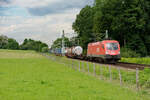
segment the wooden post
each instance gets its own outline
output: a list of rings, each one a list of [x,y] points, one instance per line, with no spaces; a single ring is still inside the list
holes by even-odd
[[[87,65],[88,73],[89,75],[89,63],[87,61]]]
[[[111,66],[109,66],[109,70],[110,76],[110,81],[112,81],[112,75],[111,70]]]
[[[74,62],[72,58],[72,70],[74,66]]]
[[[77,64],[78,61],[76,61],[75,68],[75,70],[77,70],[77,66],[78,62]]]
[[[120,67],[118,67],[119,74],[120,84],[121,86],[122,84],[122,78],[120,70]]]
[[[136,68],[136,86],[138,92],[139,90],[139,68]]]
[[[76,66],[75,62],[76,62],[74,59],[74,65],[73,63],[74,67],[73,65],[74,71],[76,69],[75,65]]]
[[[70,67],[70,59],[68,59],[68,67]]]
[[[96,74],[95,63],[93,63],[93,68],[94,76],[96,76]]]
[[[67,61],[68,67],[70,67],[70,63],[69,62],[70,62],[68,58],[68,62]]]
[[[100,78],[102,81],[102,67],[100,65]]]
[[[70,59],[70,67],[72,67],[72,59]]]
[[[84,73],[84,62],[82,62],[82,70]]]
[[[73,60],[71,58],[71,66],[73,69]]]
[[[79,72],[80,70],[80,60],[79,62]]]

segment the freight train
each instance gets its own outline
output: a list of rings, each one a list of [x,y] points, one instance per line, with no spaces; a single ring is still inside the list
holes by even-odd
[[[75,47],[67,48],[66,49],[65,54],[67,57],[74,58],[81,58],[83,52],[83,48],[80,46],[73,46]]]
[[[56,48],[54,49],[50,49],[49,52],[56,55],[57,56],[62,56],[62,49],[60,48]]]
[[[87,50],[87,54],[85,55],[83,55],[83,48],[80,46],[75,46],[70,48],[66,48],[65,52],[65,56],[70,57],[68,58],[82,59],[86,60],[95,61],[103,63],[117,63],[119,59],[120,60],[121,59],[120,52],[120,46],[118,41],[112,40],[103,40],[103,41],[91,43],[88,44]],[[60,51],[59,54],[57,54],[57,52],[54,53],[57,55],[60,55]]]

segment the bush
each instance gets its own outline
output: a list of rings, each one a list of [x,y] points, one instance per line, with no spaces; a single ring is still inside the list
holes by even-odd
[[[31,39],[25,39],[22,45],[20,45],[20,48],[23,50],[34,50],[38,52],[42,52],[42,48],[45,47],[49,48],[48,47],[48,45],[47,44],[40,41],[36,41]]]
[[[131,50],[127,48],[121,48],[121,56],[127,58],[136,57],[140,57],[141,55],[132,50]]]
[[[42,50],[43,54],[44,53],[48,52],[48,47],[43,47]]]

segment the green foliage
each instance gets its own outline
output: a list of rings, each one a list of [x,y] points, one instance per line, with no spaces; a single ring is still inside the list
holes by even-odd
[[[134,51],[137,52],[137,53],[143,55],[141,56],[146,56],[147,54],[146,46],[145,45],[139,35],[135,35],[131,37],[132,39],[133,40],[129,40],[128,47],[129,48]]]
[[[0,38],[0,49],[7,49],[8,39],[8,37],[3,35],[1,35]]]
[[[134,57],[140,57],[140,54],[139,54],[132,50],[127,48],[121,48],[121,57],[129,58]]]
[[[111,38],[119,41],[121,45],[121,47],[127,47],[133,51],[134,51],[142,56],[150,55],[150,33],[149,35],[150,27],[150,20],[149,22],[150,16],[150,1],[148,0],[95,0],[93,7],[87,6],[83,8],[77,16],[75,21],[73,24],[73,28],[78,34],[78,38],[80,38],[81,44],[84,48],[86,48],[88,43],[90,42],[102,40],[104,37],[105,30],[109,30],[109,37],[111,37]]]
[[[43,54],[44,53],[48,52],[48,47],[43,47],[42,50]]]
[[[57,38],[52,45],[51,48],[61,48],[62,46],[62,40],[63,38]],[[74,41],[69,41],[69,38],[65,37],[64,37],[64,41],[65,47],[71,47],[73,43],[72,42]]]
[[[45,47],[49,48],[47,47],[49,46],[45,43],[40,42],[42,41],[37,41],[30,39],[25,39],[23,43],[20,47],[21,50],[34,50],[40,52],[42,52],[42,48]]]
[[[0,49],[7,49],[18,50],[19,48],[19,44],[15,39],[9,38],[6,36],[1,35],[0,38]]]
[[[80,14],[78,14],[76,19],[72,26],[75,31],[77,32],[79,40],[80,40],[80,45],[85,49],[87,48],[87,44],[92,41],[94,41],[94,37],[92,29],[93,29],[93,13],[94,15],[93,10],[93,8],[89,6],[87,6],[83,8],[80,12]]]
[[[40,42],[42,41],[37,41],[30,39],[25,39],[22,45],[19,46],[19,44],[15,39],[9,38],[6,36],[1,35],[0,38],[0,49],[6,49],[17,50],[21,49],[22,50],[34,50],[40,52],[42,52],[42,48],[46,47],[47,49],[48,47],[49,46],[45,43]]]
[[[15,40],[11,38],[8,39],[7,49],[18,50],[19,48],[19,43]]]

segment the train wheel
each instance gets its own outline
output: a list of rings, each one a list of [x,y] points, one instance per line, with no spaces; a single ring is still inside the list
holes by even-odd
[[[104,63],[104,60],[102,58],[98,58],[97,61],[100,63]]]

